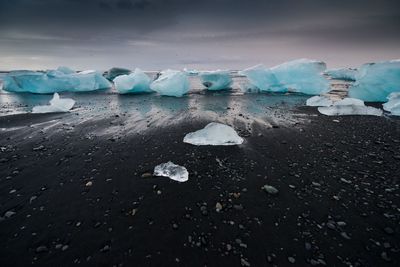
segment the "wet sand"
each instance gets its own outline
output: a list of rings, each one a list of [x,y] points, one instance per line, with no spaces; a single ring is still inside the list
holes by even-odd
[[[0,266],[73,266],[192,266],[310,266],[314,265],[341,266],[398,266],[400,261],[399,223],[400,123],[399,118],[362,116],[328,117],[318,114],[315,108],[303,107],[307,96],[273,96],[264,94],[239,96],[221,94],[194,94],[180,99],[163,97],[81,94],[76,108],[68,114],[1,114],[0,124]],[[243,145],[226,147],[194,146],[181,142],[186,133],[200,129],[213,120],[232,125],[245,140]],[[181,183],[150,175],[155,165],[169,161],[185,166],[189,172],[189,182]],[[2,108],[22,111],[37,103],[45,103],[50,96],[22,95],[3,97]],[[278,194],[270,194],[261,188],[267,184],[279,189]],[[215,210],[221,203],[222,211]]]

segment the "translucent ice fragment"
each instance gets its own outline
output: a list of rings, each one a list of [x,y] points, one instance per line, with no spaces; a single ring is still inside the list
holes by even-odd
[[[182,182],[186,182],[188,179],[189,174],[186,168],[182,166],[177,165],[169,161],[169,162],[158,165],[154,168],[154,176],[159,176],[168,177],[173,180],[175,181]]]
[[[33,107],[32,113],[45,113],[64,112],[68,112],[74,106],[75,102],[74,100],[69,98],[61,99],[58,93],[54,93],[53,97],[50,101],[50,105],[41,106],[37,106]]]
[[[188,134],[184,138],[183,142],[195,145],[235,145],[242,144],[244,140],[237,133],[232,127],[219,123],[212,122],[208,124],[205,128]]]

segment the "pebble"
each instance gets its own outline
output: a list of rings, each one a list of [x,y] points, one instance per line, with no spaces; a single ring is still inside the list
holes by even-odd
[[[45,246],[40,246],[36,248],[36,253],[41,253],[49,251],[47,250],[49,249]]]
[[[293,264],[296,262],[295,258],[293,257],[288,257],[288,261]]]
[[[268,185],[264,185],[262,188],[269,194],[276,195],[274,194],[278,194],[279,190],[272,186]]]

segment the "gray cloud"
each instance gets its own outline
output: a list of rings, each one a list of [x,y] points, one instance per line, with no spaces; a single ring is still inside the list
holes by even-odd
[[[400,57],[400,36],[398,32],[400,25],[400,1],[396,0],[245,0],[86,0],[1,0],[0,5],[0,69],[6,69],[28,67],[53,67],[57,65],[70,64],[78,67],[105,68],[115,65],[123,65],[128,67],[141,66],[154,69],[170,66],[196,65],[196,63],[208,68],[221,67],[237,68],[262,61],[269,65],[296,57],[321,58],[333,66],[340,65],[355,65],[367,61]]]

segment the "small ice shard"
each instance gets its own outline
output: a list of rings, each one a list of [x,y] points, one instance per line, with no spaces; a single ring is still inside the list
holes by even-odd
[[[75,73],[75,72],[67,74],[63,72],[68,72],[65,68],[61,68],[61,70],[51,70],[46,72],[26,71],[12,71],[7,74],[4,79],[3,89],[7,91],[16,92],[27,92],[43,94],[67,91],[76,92],[84,92],[110,88],[111,84],[97,71],[86,71]]]
[[[160,94],[160,95],[169,96],[181,97],[189,91],[189,82],[188,78],[186,74],[180,71],[172,70],[166,70],[161,72],[161,74],[156,80],[151,83],[150,88]]]
[[[400,116],[400,93],[391,93],[388,97],[388,102],[384,104],[383,105],[383,109],[389,112],[391,112],[391,115]]]
[[[270,185],[265,185],[261,188],[263,189],[269,194],[275,195],[279,193],[279,190],[274,187]]]
[[[394,60],[375,63],[364,64],[359,70],[356,76],[356,81],[349,90],[349,96],[356,98],[361,99],[368,102],[385,102],[389,94],[393,92],[400,92],[400,59],[398,60]]]
[[[308,99],[307,98],[306,105],[309,106],[331,106],[333,105],[333,101],[329,98],[325,96],[314,96]]]
[[[287,62],[269,69],[262,65],[258,65],[254,67],[240,71],[238,74],[245,75],[254,86],[258,87],[261,91],[276,92],[288,92],[286,91],[296,92],[313,95],[322,94],[328,92],[330,88],[329,82],[323,77],[322,72],[326,69],[326,65],[324,62],[306,59],[300,59],[288,62]]]
[[[105,78],[106,78],[111,81],[112,81],[117,77],[121,75],[127,75],[131,74],[131,70],[123,68],[119,68],[115,67],[107,71],[106,75],[105,73]]]
[[[229,71],[224,71],[219,70],[215,71],[209,71],[201,72],[199,73],[200,77],[201,80],[204,86],[209,90],[217,90],[230,89],[231,86],[233,82]]]
[[[114,80],[115,87],[120,94],[133,93],[142,93],[153,92],[150,88],[150,84],[151,80],[147,74],[146,74],[141,70],[137,68],[136,68],[134,72],[128,75],[123,75],[117,76]]]
[[[323,107],[318,107],[318,111],[322,114],[330,116],[351,115],[365,115],[378,116],[382,116],[383,112],[381,109],[374,108],[374,107],[355,105],[335,105],[337,106]]]
[[[350,81],[355,81],[356,79],[357,70],[356,69],[348,68],[337,68],[335,69],[330,69],[325,71],[325,74],[329,76],[333,79],[343,80]]]
[[[195,145],[235,145],[242,144],[244,140],[237,133],[232,127],[219,123],[211,122],[203,129],[187,134],[184,138],[183,142]]]
[[[365,106],[364,101],[360,100],[361,99],[351,98],[345,98],[338,101],[334,102],[333,106],[341,106],[352,105],[361,106]]]
[[[65,98],[66,99],[61,99],[58,93],[54,93],[53,97],[50,101],[50,105],[41,106],[37,106],[33,107],[32,113],[45,113],[64,112],[68,112],[74,106],[75,102],[73,99]]]
[[[186,168],[182,166],[177,165],[169,161],[169,162],[158,165],[154,168],[154,176],[159,176],[168,177],[173,180],[175,181],[182,182],[186,182],[188,179],[189,174]]]

